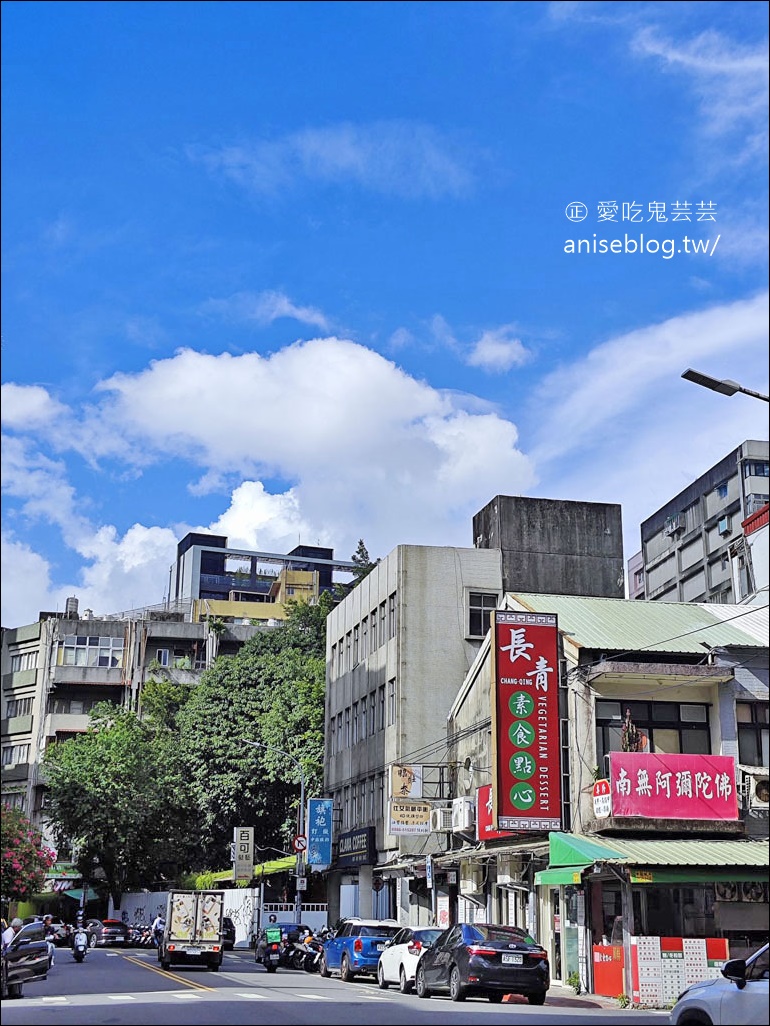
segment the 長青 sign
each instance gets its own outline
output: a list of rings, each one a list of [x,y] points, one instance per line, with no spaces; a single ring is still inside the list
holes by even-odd
[[[614,752],[610,754],[610,777],[613,816],[618,817],[735,820],[739,819],[734,759],[730,756],[634,753]]]
[[[529,831],[561,830],[561,782],[558,695],[559,679],[558,656],[558,627],[556,615],[498,610],[494,614],[492,696],[495,781],[493,790],[494,824],[498,830]]]
[[[493,816],[493,790],[492,785],[483,785],[476,790],[477,827],[477,840],[482,841],[514,836],[514,832],[498,830],[495,826]]]

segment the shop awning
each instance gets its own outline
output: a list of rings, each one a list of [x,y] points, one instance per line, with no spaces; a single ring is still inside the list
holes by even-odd
[[[600,842],[591,837],[577,834],[551,833],[549,837],[550,847],[549,869],[536,874],[536,884],[579,883],[581,872],[590,866],[604,864],[627,866],[631,883],[663,883],[766,879],[770,854],[766,842],[743,840],[715,840],[695,839],[635,840],[614,838]]]
[[[75,888],[59,892],[64,897],[66,897],[81,903],[83,899],[83,888]],[[86,894],[86,902],[94,901],[100,899],[99,894],[91,888],[89,887]]]
[[[253,878],[258,880],[265,876],[283,872],[288,872],[294,869],[296,865],[296,856],[292,855],[283,858],[253,865]],[[196,883],[196,887],[202,888],[209,887],[216,883],[223,883],[233,880],[233,873],[232,869],[203,874]],[[249,880],[238,881],[240,886],[248,886]]]

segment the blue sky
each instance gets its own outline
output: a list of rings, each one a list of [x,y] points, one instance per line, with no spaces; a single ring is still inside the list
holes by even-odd
[[[284,552],[299,542],[328,544],[348,559],[362,537],[374,558],[402,543],[472,545],[472,515],[499,493],[622,503],[626,558],[639,548],[639,523],[743,440],[767,437],[767,405],[745,396],[723,397],[680,379],[688,365],[767,393],[767,6],[733,3],[151,3],[2,3],[3,626],[27,624],[74,593],[98,614],[163,600],[176,542],[190,529],[226,534],[232,545]]]

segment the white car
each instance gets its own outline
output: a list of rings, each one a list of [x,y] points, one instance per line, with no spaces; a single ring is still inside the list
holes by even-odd
[[[378,962],[377,973],[378,984],[381,989],[387,989],[391,983],[398,984],[402,993],[409,993],[413,988],[417,963],[423,950],[433,944],[443,931],[437,928],[403,928],[387,944]]]
[[[748,959],[733,959],[726,962],[722,970],[722,977],[695,983],[682,993],[671,1013],[670,1024],[674,1026],[768,1026],[770,1013],[769,994],[770,976],[769,945],[765,944]]]

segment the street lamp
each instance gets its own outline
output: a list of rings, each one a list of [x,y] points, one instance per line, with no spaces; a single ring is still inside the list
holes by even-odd
[[[300,802],[298,820],[298,835],[303,838],[305,834],[305,776],[301,761],[289,753],[274,746],[246,739],[240,739],[247,745],[260,748],[280,754],[292,761],[298,766],[300,774]],[[301,891],[297,885],[295,900],[295,919],[296,923],[301,923],[302,906]],[[295,869],[297,880],[304,875],[304,851],[297,852]]]
[[[682,378],[725,395],[730,396],[740,392],[770,403],[770,397],[742,386],[736,382],[729,379],[718,379],[689,368],[681,374]]]

